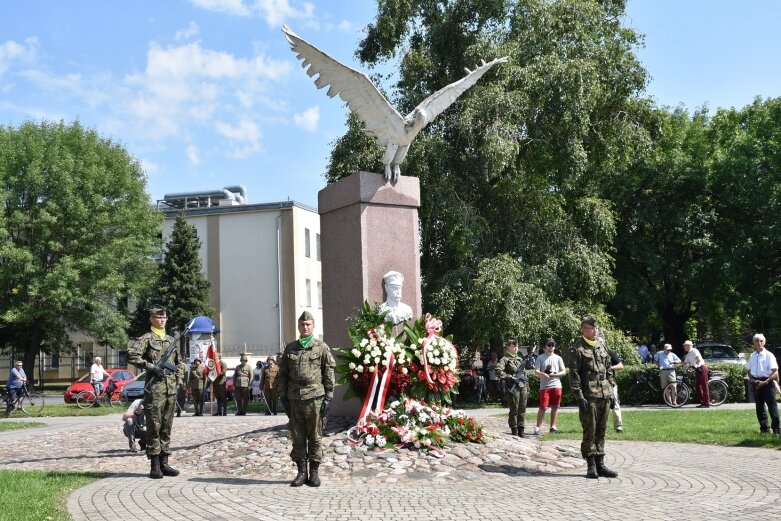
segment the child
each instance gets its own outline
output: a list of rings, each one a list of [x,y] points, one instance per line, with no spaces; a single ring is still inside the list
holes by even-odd
[[[251,401],[260,401],[260,395],[261,391],[260,386],[260,376],[255,374],[251,383]]]

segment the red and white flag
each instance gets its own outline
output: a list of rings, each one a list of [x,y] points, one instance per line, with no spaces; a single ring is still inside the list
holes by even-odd
[[[206,355],[205,371],[209,379],[213,381],[221,374],[221,370],[216,350],[215,350],[213,341],[211,342],[208,348]]]

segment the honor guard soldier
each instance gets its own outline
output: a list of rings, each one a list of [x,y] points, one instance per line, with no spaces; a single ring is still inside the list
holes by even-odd
[[[242,354],[240,358],[240,363],[235,369],[233,378],[234,380],[234,392],[237,409],[236,415],[246,415],[250,397],[250,384],[252,373],[252,369],[248,363],[248,358],[246,354]]]
[[[189,382],[188,382],[192,397],[195,411],[194,416],[203,416],[204,398],[204,387],[206,378],[203,366],[200,359],[196,358],[194,361],[190,371]]]
[[[517,342],[511,339],[507,344],[506,355],[497,363],[496,373],[500,381],[504,381],[505,387],[505,398],[509,406],[509,426],[512,434],[523,438],[525,427],[525,415],[528,397],[528,379],[524,373],[525,364],[523,358],[519,356]]]

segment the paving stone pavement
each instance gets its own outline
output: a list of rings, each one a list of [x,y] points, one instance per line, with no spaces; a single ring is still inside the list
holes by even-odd
[[[549,519],[618,519],[635,520],[675,518],[696,520],[719,519],[739,515],[743,518],[774,518],[781,495],[780,451],[770,449],[738,448],[662,443],[608,442],[606,463],[621,474],[616,479],[585,480],[582,466],[534,469],[508,461],[476,465],[476,470],[439,477],[434,465],[416,460],[411,465],[428,466],[427,470],[377,478],[399,462],[370,459],[361,472],[339,472],[335,464],[323,469],[321,488],[287,486],[295,469],[283,460],[287,454],[276,454],[263,462],[247,444],[272,438],[285,445],[283,418],[258,416],[214,418],[182,418],[174,423],[175,452],[171,459],[183,472],[178,478],[148,479],[148,461],[141,455],[126,453],[116,416],[46,419],[49,426],[40,430],[33,443],[28,443],[31,431],[11,431],[0,435],[0,468],[103,470],[110,476],[73,492],[68,499],[68,510],[74,520],[288,520],[384,520],[477,519],[490,516],[490,520]],[[482,413],[480,419],[497,438],[498,447],[509,445],[500,420]],[[558,448],[578,452],[577,440],[556,440]],[[537,447],[537,440],[522,440],[520,447]],[[205,454],[220,464],[203,466]],[[233,468],[226,468],[227,461],[240,460]],[[551,452],[551,444],[542,443],[541,450]],[[507,451],[507,459],[519,456]],[[234,441],[244,436],[244,444]]]

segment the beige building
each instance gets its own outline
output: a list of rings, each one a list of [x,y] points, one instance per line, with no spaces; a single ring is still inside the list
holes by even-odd
[[[166,217],[163,227],[163,242],[169,240],[176,217],[181,214],[195,227],[201,242],[200,257],[203,271],[211,282],[211,303],[217,311],[212,318],[221,330],[218,340],[222,353],[229,365],[243,352],[251,352],[252,364],[259,357],[277,353],[286,343],[297,339],[297,318],[306,309],[313,314],[318,325],[322,326],[322,295],[319,215],[315,209],[293,201],[252,204],[246,204],[246,191],[241,187],[228,187],[222,191],[167,195],[158,205]]]

